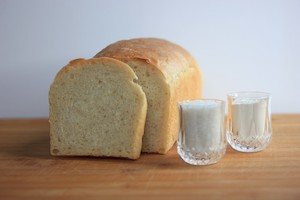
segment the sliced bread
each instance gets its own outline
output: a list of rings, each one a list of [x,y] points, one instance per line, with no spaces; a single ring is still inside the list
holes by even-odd
[[[50,132],[51,154],[59,156],[97,156],[120,157],[135,159],[139,158],[141,150],[147,107],[146,97],[141,87],[136,83],[137,77],[131,68],[126,64],[112,58],[101,57],[87,60],[83,59],[79,59],[72,61],[60,70],[51,86],[49,93],[50,112],[49,116],[50,126]]]

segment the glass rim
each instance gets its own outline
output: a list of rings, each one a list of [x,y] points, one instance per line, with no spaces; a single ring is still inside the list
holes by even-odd
[[[214,102],[222,104],[225,104],[225,101],[223,100],[217,99],[213,99],[204,98],[200,99],[194,99],[179,101],[178,102],[179,105],[182,105],[190,103],[201,102],[201,101],[204,102],[210,102],[208,101],[213,102]]]
[[[256,91],[241,91],[237,92],[232,92],[227,94],[228,97],[236,97],[253,98],[270,98],[272,96],[271,93]]]

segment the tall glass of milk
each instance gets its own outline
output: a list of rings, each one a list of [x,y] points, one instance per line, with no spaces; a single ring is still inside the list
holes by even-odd
[[[224,101],[207,99],[201,99],[203,100],[184,101],[179,103],[180,127],[179,135],[177,145],[178,152],[182,159],[186,162],[193,165],[204,165],[213,164],[217,162],[222,158],[226,151],[226,138],[224,124],[224,118],[225,106]]]
[[[243,152],[255,152],[263,150],[268,146],[270,142],[272,137],[271,114],[271,95],[267,93],[259,92],[238,92],[228,94],[228,122],[227,139],[229,144],[236,150]]]

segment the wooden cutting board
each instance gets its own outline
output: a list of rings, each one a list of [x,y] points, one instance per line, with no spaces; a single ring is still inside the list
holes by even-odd
[[[167,155],[143,154],[139,160],[133,161],[124,159],[77,157],[61,158],[49,156],[49,125],[46,119],[0,120],[0,199],[6,200],[11,199],[147,199],[285,199],[300,199],[300,115],[273,115],[273,140],[271,144],[265,151],[257,153],[242,153],[232,150],[229,146],[225,156],[218,164],[207,166],[191,166],[182,161],[176,151],[175,145]]]

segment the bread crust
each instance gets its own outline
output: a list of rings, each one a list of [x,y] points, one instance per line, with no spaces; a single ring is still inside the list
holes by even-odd
[[[119,61],[119,60],[108,57],[102,57],[100,58],[93,58],[89,59],[79,58],[72,60],[59,71],[56,76],[55,79],[59,77],[63,73],[68,73],[68,72],[70,69],[75,67],[79,69],[82,68],[86,67],[89,63],[90,65],[94,64],[100,64],[110,62],[108,63],[114,64],[114,67],[119,67],[123,70],[125,69],[128,73],[136,79],[138,78],[134,72],[128,68],[128,64],[127,66],[124,62]]]
[[[135,39],[127,40],[122,40],[112,44],[108,46],[94,56],[95,58],[100,57],[109,57],[124,61],[125,60],[136,60],[134,59],[142,60],[146,63],[150,64],[161,72],[166,79],[169,83],[176,79],[176,75],[188,70],[190,68],[198,68],[198,65],[196,61],[191,55],[190,53],[180,46],[176,44],[163,39],[153,38],[139,38]],[[202,80],[201,75],[199,69],[199,80]]]

